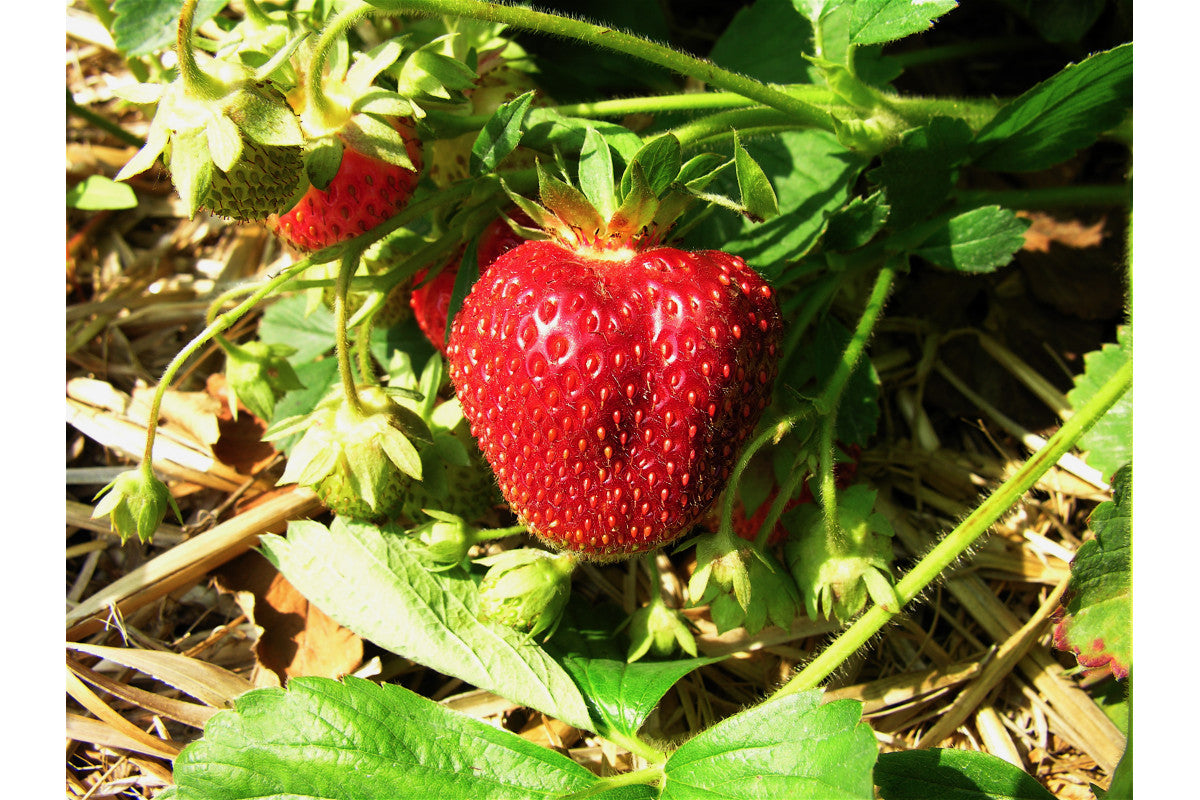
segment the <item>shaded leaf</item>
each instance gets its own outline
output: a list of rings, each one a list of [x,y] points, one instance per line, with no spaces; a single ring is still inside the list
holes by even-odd
[[[897,145],[883,153],[880,166],[870,172],[867,176],[885,190],[887,201],[892,210],[891,221],[896,228],[902,228],[920,220],[941,205],[953,186],[960,164],[966,159],[971,138],[970,128],[962,120],[936,117],[925,126],[905,133]]]
[[[875,770],[875,778],[883,800],[1053,800],[1054,796],[1034,778],[1019,768],[993,755],[975,751],[936,749],[914,750],[880,754]]]
[[[1014,253],[1024,245],[1024,233],[1029,223],[1015,215],[1012,211],[994,205],[974,209],[957,215],[947,221],[922,243],[914,253],[941,267],[965,273],[986,273],[1008,264]]]
[[[174,47],[182,0],[113,0],[112,9],[116,16],[111,28],[115,45],[128,56],[148,55],[158,50]],[[198,27],[213,16],[228,4],[228,0],[200,0],[195,15],[194,26]]]
[[[492,170],[517,147],[521,140],[523,125],[535,93],[531,91],[523,94],[499,107],[488,120],[472,145],[470,160],[470,171],[472,176],[478,176]]]
[[[982,167],[996,170],[1025,171],[1044,169],[1068,158],[1078,150],[1091,144],[1099,134],[1122,121],[1132,104],[1132,44],[1126,44],[1097,54],[1066,68],[1009,103],[978,133],[972,146],[973,160]]]
[[[392,800],[464,797],[504,800],[515,797],[552,798],[583,790],[596,782],[595,776],[563,755],[505,731],[445,708],[398,685],[379,685],[350,676],[342,681],[307,676],[292,680],[288,689],[259,689],[242,697],[234,710],[215,715],[205,727],[205,737],[185,748],[174,763],[177,799],[227,800],[278,797],[336,800]]]

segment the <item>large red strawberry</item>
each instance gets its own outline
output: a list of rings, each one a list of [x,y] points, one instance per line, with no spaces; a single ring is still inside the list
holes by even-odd
[[[474,287],[453,324],[449,352],[452,378],[471,426],[508,502],[532,531],[556,547],[603,560],[661,547],[685,533],[722,489],[739,450],[767,404],[774,376],[781,319],[774,291],[738,257],[715,251],[688,252],[666,247],[602,251],[532,240],[503,255]]]
[[[414,283],[417,287],[411,293],[410,304],[420,329],[442,354],[446,355],[445,337],[452,295],[458,272],[460,255],[447,265],[432,279],[424,283],[426,272],[422,271],[415,276]],[[480,237],[477,252],[477,259],[480,275],[484,274],[489,266],[502,255],[525,241],[504,219],[496,219],[486,227]],[[531,225],[532,221],[522,212],[518,210],[511,214],[514,221],[523,226]]]
[[[416,171],[365,154],[344,142],[340,164],[333,178],[324,190],[311,185],[296,205],[273,220],[273,226],[278,234],[302,250],[318,250],[367,232],[397,213],[407,204],[417,183],[422,162],[421,145],[408,124],[398,120],[394,125],[404,140],[404,146]]]

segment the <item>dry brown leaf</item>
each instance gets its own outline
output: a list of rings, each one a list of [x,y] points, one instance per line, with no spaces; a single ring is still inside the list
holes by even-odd
[[[1048,252],[1053,244],[1079,249],[1099,246],[1103,241],[1107,219],[1103,217],[1094,224],[1089,226],[1077,220],[1060,220],[1043,212],[1018,211],[1016,215],[1030,220],[1031,224],[1025,232],[1025,242],[1022,249],[1037,252]]]
[[[238,417],[234,421],[228,400],[228,384],[224,375],[217,373],[209,376],[206,386],[207,393],[220,404],[217,415],[219,436],[212,446],[214,456],[243,474],[251,475],[262,469],[273,460],[278,451],[270,444],[261,440],[268,424],[254,415],[242,404],[238,403]]]
[[[360,637],[337,623],[305,598],[259,553],[249,552],[223,566],[216,574],[218,589],[233,594],[245,612],[263,631],[255,648],[259,663],[276,674],[282,683],[295,676],[341,677],[359,667],[363,657],[363,643]]]
[[[67,642],[68,649],[99,657],[147,674],[211,706],[218,708],[231,707],[234,700],[253,687],[244,678],[210,663],[171,652],[130,648],[122,648]]]

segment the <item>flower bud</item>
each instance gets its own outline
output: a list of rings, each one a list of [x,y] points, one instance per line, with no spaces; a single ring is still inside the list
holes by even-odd
[[[98,501],[92,515],[93,519],[109,515],[111,527],[120,535],[123,544],[132,535],[136,534],[141,541],[148,542],[170,508],[182,524],[182,516],[176,503],[167,486],[147,469],[138,468],[121,473],[95,496]]]
[[[480,594],[479,619],[493,621],[535,636],[545,631],[547,640],[556,628],[570,594],[572,572],[578,559],[571,553],[558,554],[540,550],[524,548],[505,552],[476,562],[490,567],[479,587]]]

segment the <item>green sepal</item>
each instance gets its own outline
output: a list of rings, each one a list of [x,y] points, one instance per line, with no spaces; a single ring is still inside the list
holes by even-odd
[[[628,633],[631,641],[626,661],[632,664],[648,654],[656,658],[665,658],[681,648],[692,657],[697,657],[697,648],[694,636],[684,615],[677,610],[668,607],[659,599],[634,612],[628,620]]]
[[[276,146],[302,146],[305,139],[296,115],[281,97],[275,97],[256,87],[235,92],[233,98],[224,105],[225,112],[245,136],[263,145]]]
[[[692,191],[699,191],[703,189],[732,163],[728,158],[715,153],[701,153],[691,158],[681,167],[677,182]]]
[[[567,553],[556,554],[528,547],[502,552],[475,562],[489,568],[479,586],[479,618],[527,632],[531,638],[544,632],[549,640],[560,620],[571,590],[571,574],[578,562],[574,555]]]
[[[170,135],[165,123],[161,123],[157,115],[149,127],[145,145],[118,172],[115,176],[116,180],[125,180],[150,168],[164,152],[170,140]]]
[[[622,177],[620,188],[622,200],[632,189],[632,178],[631,169],[634,164],[640,164],[650,187],[655,196],[661,195],[678,177],[682,166],[682,149],[679,141],[673,134],[667,133],[653,139],[642,147],[634,156]]]
[[[295,348],[285,345],[253,341],[240,345],[221,343],[226,355],[225,373],[230,389],[229,404],[232,417],[237,420],[239,401],[261,420],[268,420],[273,416],[276,401],[286,392],[303,389],[304,386],[287,358],[295,353]]]
[[[650,225],[654,220],[660,206],[658,198],[651,188],[641,164],[634,161],[626,171],[623,180],[628,177],[630,185],[629,191],[624,193],[624,197],[619,207],[611,216],[610,227],[631,232],[635,234]]]
[[[420,454],[407,436],[394,429],[386,429],[381,433],[380,445],[394,465],[404,473],[417,480],[422,480],[423,470]]]
[[[377,76],[396,62],[403,50],[402,42],[405,37],[386,40],[358,58],[346,73],[344,81],[349,95],[356,98],[355,105],[351,107],[353,111],[366,110],[356,107],[362,98],[371,90]]]
[[[549,209],[568,227],[589,236],[603,230],[605,223],[596,209],[582,192],[552,175],[539,161],[537,167],[540,197],[544,206]]]
[[[166,88],[163,84],[155,83],[138,83],[113,88],[112,92],[118,98],[137,105],[149,105],[159,102],[163,96]]]
[[[177,134],[172,141],[170,159],[170,169],[173,182],[179,195],[184,202],[189,218],[194,217],[196,212],[203,204],[211,187],[213,163],[209,154],[206,135],[203,129],[194,129]]]
[[[353,116],[342,129],[341,134],[347,145],[366,155],[396,166],[417,171],[407,151],[403,137],[394,127],[371,114],[361,113]]]
[[[213,163],[224,172],[229,172],[242,155],[243,143],[237,126],[228,118],[222,115],[215,115],[206,127],[206,140]]]
[[[356,99],[352,106],[352,111],[356,113],[368,113],[384,117],[407,117],[415,115],[413,105],[407,100],[396,93],[377,88],[368,91]]]
[[[472,144],[469,169],[472,176],[477,177],[493,170],[518,146],[523,134],[522,129],[535,93],[529,91],[500,106],[487,121]]]
[[[380,510],[376,488],[380,486],[384,477],[384,466],[375,447],[351,446],[344,447],[343,454],[348,466],[348,476],[350,484],[365,503],[374,511]],[[386,432],[380,437],[379,446],[386,451]]]
[[[309,183],[321,191],[325,191],[336,175],[340,166],[344,151],[344,146],[340,138],[336,136],[326,136],[316,140],[311,144],[304,161],[305,171]]]
[[[603,136],[593,127],[588,126],[581,151],[578,171],[580,187],[584,194],[597,210],[602,218],[609,219],[615,210],[615,180],[611,151]]]

